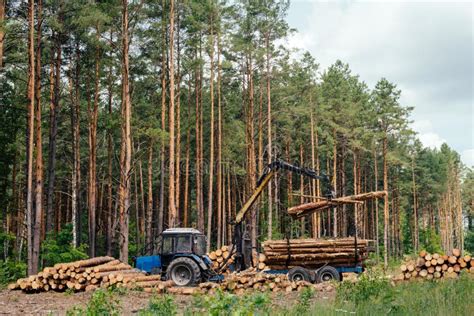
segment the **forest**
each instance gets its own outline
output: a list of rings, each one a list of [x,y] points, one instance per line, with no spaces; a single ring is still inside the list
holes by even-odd
[[[279,159],[328,175],[338,197],[380,190],[388,191],[387,197],[360,205],[345,205],[295,221],[285,213],[289,207],[311,201],[325,189],[320,181],[281,171],[273,180],[245,221],[254,248],[267,239],[310,237],[344,237],[357,235],[376,241],[375,259],[387,263],[423,249],[433,252],[450,252],[454,247],[474,253],[474,171],[461,163],[460,155],[445,143],[438,149],[424,147],[411,127],[411,113],[416,104],[401,104],[398,84],[383,77],[371,88],[344,61],[336,60],[327,68],[320,67],[317,56],[287,48],[285,40],[296,31],[286,20],[289,1],[107,0],[103,1],[31,0],[0,0],[0,242],[2,269],[10,263],[35,274],[48,263],[106,255],[113,256],[126,263],[168,227],[194,227],[207,234],[207,251],[232,243],[232,220],[256,187],[258,179],[270,162]]]

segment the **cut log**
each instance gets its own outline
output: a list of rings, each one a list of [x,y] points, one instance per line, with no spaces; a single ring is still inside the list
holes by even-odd
[[[427,252],[424,250],[422,250],[421,252],[420,250],[419,257],[424,258],[426,256]]]
[[[377,191],[375,192],[371,192],[354,195],[330,200],[324,200],[303,204],[289,208],[287,211],[288,214],[294,218],[300,218],[306,216],[315,212],[320,212],[327,209],[337,206],[345,204],[352,204],[368,200],[380,198],[384,197],[388,193],[384,191]]]
[[[76,268],[92,266],[94,266],[102,264],[115,260],[113,257],[103,256],[105,257],[97,257],[89,259],[81,260],[71,263],[71,266],[73,266]]]
[[[456,257],[460,257],[461,255],[461,251],[459,249],[455,248],[452,250],[452,255]]]

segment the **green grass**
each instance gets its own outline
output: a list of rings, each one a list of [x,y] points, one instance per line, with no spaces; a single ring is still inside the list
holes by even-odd
[[[362,277],[359,282],[351,284],[345,281],[339,286],[335,302],[331,304],[321,305],[315,305],[311,314],[326,315],[338,315],[342,312],[360,315],[470,315],[474,309],[474,302],[471,297],[474,292],[474,278],[464,272],[459,279],[453,280],[406,282],[394,286],[388,280],[370,275]]]
[[[230,315],[234,316],[261,315],[295,315],[299,316],[312,315],[340,315],[344,314],[369,315],[471,315],[474,310],[474,301],[472,297],[474,290],[474,278],[472,274],[462,273],[460,278],[453,280],[403,282],[396,285],[376,270],[364,274],[357,282],[343,282],[338,285],[335,299],[329,300],[314,297],[314,291],[310,288],[306,289],[299,293],[299,297],[287,307],[282,304],[274,304],[288,299],[283,292],[273,296],[273,303],[271,293],[263,293],[257,292],[240,296],[218,290],[214,295],[198,295],[193,298],[193,303],[181,311],[171,295],[156,295],[150,301],[148,307],[140,311],[138,315],[205,315],[220,316]],[[72,315],[111,315],[118,314],[120,310],[118,297],[121,293],[114,291],[97,290],[85,308],[75,308],[67,314]]]

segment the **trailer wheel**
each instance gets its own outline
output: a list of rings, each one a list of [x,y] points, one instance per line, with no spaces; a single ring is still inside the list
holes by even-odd
[[[171,263],[167,270],[167,278],[168,280],[172,279],[177,286],[191,286],[196,284],[200,282],[201,278],[201,271],[198,265],[195,261],[190,258],[184,257],[179,257],[171,262]]]
[[[330,266],[324,266],[317,271],[316,276],[316,282],[318,283],[330,281],[332,280],[339,281],[341,280],[341,276],[340,274],[334,267]]]
[[[300,267],[294,267],[288,271],[288,278],[289,280],[294,282],[303,280],[308,282],[312,282],[311,274],[310,271],[304,268]]]

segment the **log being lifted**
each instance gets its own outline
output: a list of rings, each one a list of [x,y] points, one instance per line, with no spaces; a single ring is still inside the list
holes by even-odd
[[[307,203],[295,206],[288,209],[288,214],[294,218],[300,218],[306,216],[315,212],[326,210],[330,208],[335,207],[339,205],[346,204],[362,203],[367,200],[376,199],[384,197],[388,193],[385,191],[373,191],[375,192],[370,192],[328,200],[323,200],[315,202]]]

